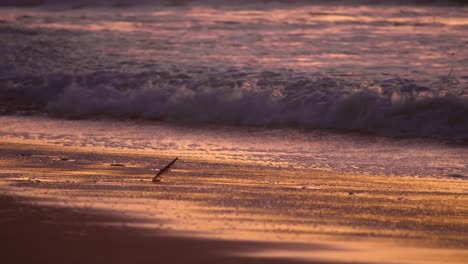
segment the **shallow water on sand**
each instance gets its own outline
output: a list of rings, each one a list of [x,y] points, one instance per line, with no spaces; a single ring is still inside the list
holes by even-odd
[[[450,144],[442,141],[414,139],[396,139],[373,136],[364,136],[315,130],[250,128],[208,125],[204,126],[147,122],[62,120],[39,117],[27,117],[1,116],[0,121],[0,141],[45,144],[76,149],[87,149],[91,148],[140,153],[152,153],[157,156],[178,156],[184,159],[204,160],[221,163],[256,165],[284,168],[316,169],[326,171],[349,172],[361,174],[373,174],[433,177],[468,178],[468,148],[464,145]]]

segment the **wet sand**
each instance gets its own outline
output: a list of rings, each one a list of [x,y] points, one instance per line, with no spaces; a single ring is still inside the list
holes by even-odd
[[[305,263],[298,260],[257,258],[223,255],[255,249],[263,249],[274,250],[280,248],[306,248],[310,250],[327,250],[327,247],[316,245],[305,246],[291,243],[268,243],[241,241],[232,241],[174,237],[165,235],[149,235],[142,230],[126,227],[105,227],[103,223],[118,222],[125,222],[125,219],[120,219],[102,213],[79,210],[73,210],[55,207],[31,205],[31,201],[19,200],[6,196],[0,196],[0,230],[2,235],[0,256],[3,263]]]
[[[225,164],[209,161],[180,159],[173,170],[158,185],[151,182],[155,169],[171,159],[136,152],[12,143],[2,142],[0,146],[1,258],[10,263],[205,263],[464,263],[468,257],[468,184],[465,179],[342,174],[329,171],[272,168],[237,164]]]

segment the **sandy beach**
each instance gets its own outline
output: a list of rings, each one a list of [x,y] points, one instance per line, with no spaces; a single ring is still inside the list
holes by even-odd
[[[267,167],[219,163],[181,158],[176,167],[158,184],[151,183],[153,168],[165,163],[169,158],[128,151],[95,150],[44,145],[1,142],[0,147],[2,222],[2,259],[8,259],[7,263],[29,263],[33,260],[38,263],[107,263],[148,262],[172,263],[252,263],[465,263],[468,255],[467,191],[468,185],[465,179],[440,179],[396,176],[358,175],[321,171],[293,169],[272,169]]]

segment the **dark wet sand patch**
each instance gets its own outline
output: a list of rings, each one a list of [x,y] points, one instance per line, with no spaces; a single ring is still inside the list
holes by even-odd
[[[48,206],[41,206],[35,205],[31,202],[7,196],[0,196],[0,231],[2,235],[0,257],[3,263],[143,263],[292,263],[338,263],[319,261],[304,261],[287,259],[246,257],[238,256],[238,253],[256,250],[297,249],[320,250],[338,250],[324,245],[302,245],[291,243],[274,243],[201,239],[159,235],[155,232],[129,227],[123,224],[129,219],[123,219],[97,211],[88,211]],[[115,224],[110,226],[104,224]]]

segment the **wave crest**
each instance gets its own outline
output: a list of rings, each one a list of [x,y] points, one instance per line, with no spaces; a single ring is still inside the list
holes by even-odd
[[[125,74],[113,72],[99,72],[86,75],[74,76],[63,74],[55,74],[43,78],[35,76],[13,78],[3,81],[3,92],[0,99],[7,107],[13,108],[27,105],[56,117],[69,118],[87,118],[106,117],[115,118],[214,123],[238,125],[337,129],[396,136],[454,138],[468,139],[468,99],[462,94],[457,95],[446,93],[442,90],[419,85],[411,81],[396,78],[365,85],[328,77],[306,78],[285,77],[273,72],[264,72],[255,77],[229,77],[223,76],[200,79],[186,75],[171,76],[165,73],[149,72],[133,74]]]

